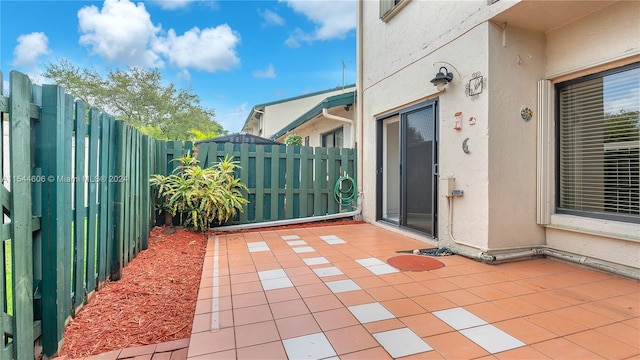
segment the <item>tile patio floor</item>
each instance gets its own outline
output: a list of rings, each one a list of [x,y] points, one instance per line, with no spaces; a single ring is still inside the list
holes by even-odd
[[[191,337],[186,356],[191,359],[498,359],[640,359],[640,283],[549,259],[531,260],[498,265],[487,265],[459,256],[437,257],[446,267],[426,272],[400,272],[386,264],[387,258],[398,255],[395,251],[429,247],[418,241],[369,224],[362,224],[221,235],[209,239]],[[156,359],[155,354],[134,359]],[[185,358],[183,351],[174,358]]]

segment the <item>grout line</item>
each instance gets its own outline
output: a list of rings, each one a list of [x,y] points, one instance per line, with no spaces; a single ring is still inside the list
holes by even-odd
[[[216,234],[214,242],[213,272],[212,301],[211,327],[211,331],[218,330],[220,329],[219,318],[219,257],[219,236]]]

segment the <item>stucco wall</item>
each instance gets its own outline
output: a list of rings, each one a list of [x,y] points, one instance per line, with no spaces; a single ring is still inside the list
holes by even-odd
[[[489,133],[488,98],[485,93],[474,100],[465,95],[465,86],[475,72],[487,73],[488,22],[481,23],[478,19],[488,16],[486,2],[473,2],[474,6],[467,6],[454,2],[434,2],[412,1],[386,24],[378,19],[378,2],[364,2],[363,21],[367,30],[364,34],[363,143],[363,182],[364,186],[363,219],[374,223],[376,211],[376,117],[431,99],[438,98],[439,128],[439,172],[441,178],[455,177],[456,188],[464,191],[464,196],[453,199],[453,221],[452,234],[456,241],[480,249],[486,249],[488,242],[488,145]],[[449,246],[453,241],[449,231],[449,202],[441,188],[439,199],[439,238],[441,246]],[[439,93],[430,82],[441,66],[446,66],[455,76],[444,92]],[[459,111],[463,112],[463,125],[461,130],[454,130],[454,114]],[[462,150],[462,143],[467,137],[471,154],[465,154]],[[468,125],[469,116],[477,117],[477,125]],[[449,15],[450,21],[444,22],[435,20]]]
[[[537,80],[565,80],[624,62],[639,61],[640,51],[639,33],[640,2],[622,1],[568,23],[563,22],[545,32],[523,29],[507,24],[505,31],[485,20],[518,2],[501,1],[488,7],[485,2],[412,1],[386,23],[379,20],[378,2],[363,1],[362,88],[358,99],[362,100],[363,216],[365,221],[376,222],[376,118],[436,97],[439,102],[439,171],[440,175],[439,216],[439,246],[447,246],[456,242],[482,250],[496,251],[540,245],[613,263],[638,268],[640,253],[640,225],[558,215],[551,215],[551,225],[546,227],[536,224],[537,128]],[[464,191],[464,196],[453,198],[453,237],[449,232],[449,199],[444,196],[446,177],[455,177],[456,188]],[[464,92],[466,84],[477,71],[486,77],[487,86],[477,98],[467,97]],[[447,66],[455,78],[441,94],[429,82],[441,66]],[[533,108],[534,118],[526,123],[520,116],[521,106]],[[453,130],[454,112],[463,112],[463,127],[460,131]],[[468,138],[470,154],[462,153],[462,141]],[[470,115],[478,119],[475,125],[468,125]]]
[[[587,67],[598,65],[629,56],[640,54],[640,1],[620,1],[594,14],[582,18],[568,25],[547,32],[547,76],[552,78],[558,75],[581,70]]]
[[[537,127],[535,115],[528,123],[521,118],[520,111],[523,106],[528,106],[537,114],[537,81],[544,77],[546,60],[545,55],[545,37],[543,33],[520,29],[508,26],[504,30],[489,25],[489,72],[488,76],[489,90],[486,95],[489,99],[489,208],[489,246],[491,250],[537,245],[544,245],[544,228],[536,224],[536,137]]]
[[[565,80],[588,73],[612,67],[612,63],[640,61],[640,26],[638,22],[640,15],[640,1],[621,1],[596,13],[578,20],[563,27],[555,29],[547,33],[547,55],[548,61],[546,71],[547,76],[551,81]],[[640,263],[640,225],[634,224],[557,214],[551,216],[551,223],[546,232],[546,242],[549,247],[580,255],[637,268]]]

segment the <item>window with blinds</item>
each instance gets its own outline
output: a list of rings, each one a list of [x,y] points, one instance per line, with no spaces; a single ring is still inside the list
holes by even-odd
[[[623,221],[640,222],[640,63],[636,63],[621,68],[558,84],[556,88],[557,120],[557,171],[556,200],[557,212]]]

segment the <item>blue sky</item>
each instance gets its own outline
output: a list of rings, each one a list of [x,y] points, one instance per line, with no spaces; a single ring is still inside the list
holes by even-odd
[[[292,0],[264,1],[171,0],[153,1],[108,0],[100,1],[49,1],[0,0],[0,66],[5,78],[3,86],[6,90],[9,70],[17,70],[27,74],[37,83],[51,83],[41,75],[45,65],[63,58],[80,67],[91,68],[103,73],[110,69],[132,67],[159,68],[166,80],[184,88],[190,87],[201,98],[203,105],[216,110],[216,118],[230,133],[239,131],[253,105],[331,88],[342,85],[344,60],[344,84],[354,84],[356,71],[356,4],[355,0]]]

